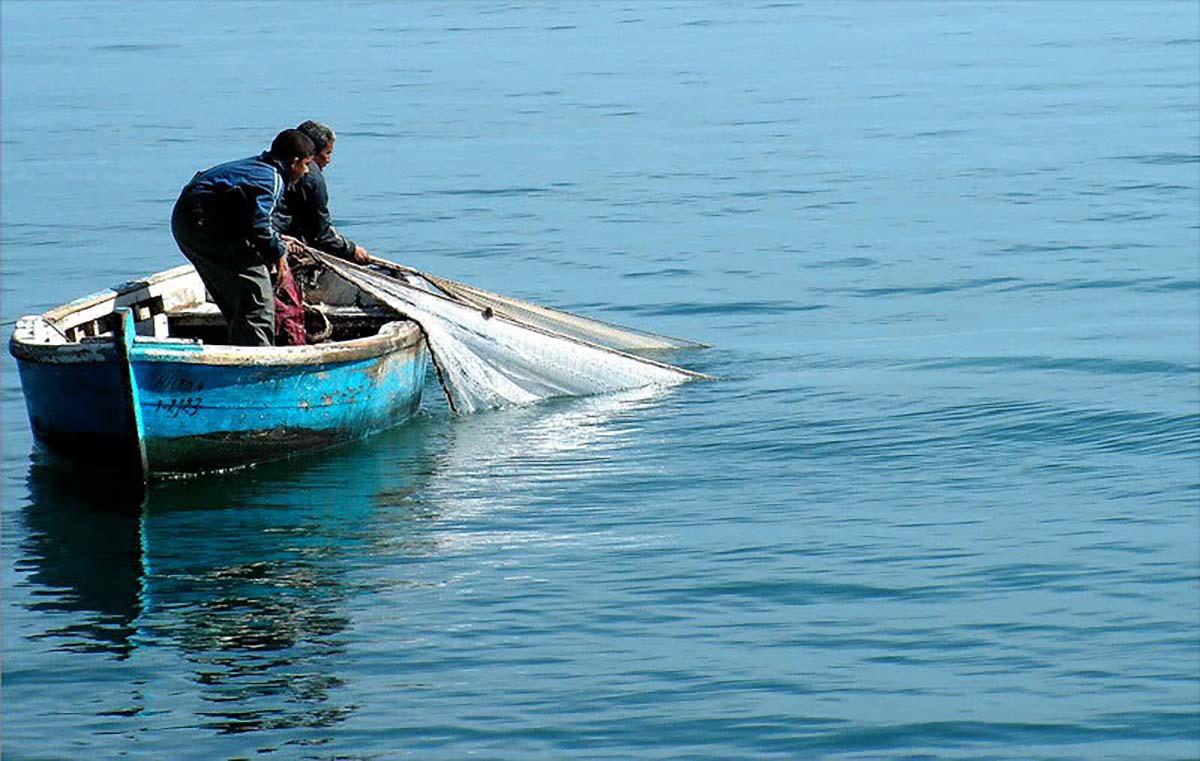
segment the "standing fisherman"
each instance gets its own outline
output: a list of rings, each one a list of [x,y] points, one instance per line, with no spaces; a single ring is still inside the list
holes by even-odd
[[[330,163],[336,138],[332,128],[309,119],[296,127],[313,141],[315,153],[310,171],[298,181],[285,188],[282,200],[275,212],[274,223],[278,230],[328,254],[363,264],[369,263],[370,257],[367,250],[340,234],[333,225],[328,206],[328,190],[322,170]],[[290,276],[282,276],[277,280],[275,290],[275,316],[276,342],[282,345],[303,345],[309,341],[304,319],[303,297],[298,283]]]
[[[339,233],[333,225],[328,207],[329,195],[323,171],[331,161],[336,135],[330,127],[310,119],[297,127],[314,142],[314,158],[309,173],[285,189],[282,203],[276,211],[276,227],[284,233],[295,237],[320,251],[361,264],[369,263],[370,257],[368,251]]]
[[[183,190],[172,213],[172,231],[179,248],[194,266],[229,325],[229,344],[251,346],[272,346],[275,338],[274,302],[269,269],[273,264],[280,276],[289,275],[285,256],[290,248],[299,252],[299,246],[284,242],[272,225],[272,217],[286,184],[295,183],[308,172],[314,153],[313,141],[298,129],[280,131],[267,151],[257,156],[225,163],[196,174]]]

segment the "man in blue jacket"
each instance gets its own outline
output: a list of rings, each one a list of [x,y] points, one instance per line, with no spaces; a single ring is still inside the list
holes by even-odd
[[[272,265],[282,273],[287,272],[286,255],[292,244],[284,242],[272,225],[272,217],[286,184],[295,183],[307,173],[314,154],[313,142],[302,131],[291,129],[278,133],[269,150],[257,156],[225,163],[197,173],[182,191],[172,213],[172,231],[179,248],[192,263],[229,325],[229,344],[252,346],[274,345],[274,299],[269,270]]]
[[[313,140],[315,153],[310,171],[296,183],[285,188],[283,201],[276,211],[276,228],[323,252],[362,264],[369,263],[369,251],[344,236],[333,226],[328,206],[329,195],[323,171],[330,162],[336,138],[334,131],[326,125],[309,119],[296,128]]]

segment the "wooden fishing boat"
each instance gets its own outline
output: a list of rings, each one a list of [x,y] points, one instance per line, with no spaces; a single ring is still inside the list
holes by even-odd
[[[31,426],[36,438],[53,452],[97,464],[113,464],[140,479],[242,466],[365,436],[403,422],[418,408],[430,356],[420,328],[317,263],[303,274],[316,332],[325,334],[325,342],[295,347],[244,347],[224,345],[225,323],[190,264],[99,292],[39,315],[19,319],[9,349],[16,359]]]

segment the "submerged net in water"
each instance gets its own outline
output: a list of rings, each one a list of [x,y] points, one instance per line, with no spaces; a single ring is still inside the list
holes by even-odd
[[[391,275],[320,254],[313,254],[331,270],[420,325],[423,330],[451,408],[460,414],[486,408],[526,404],[550,397],[586,395],[653,385],[671,385],[707,376],[635,355],[602,344],[607,341],[638,348],[672,348],[696,344],[634,331],[548,309],[548,319],[539,320],[536,312],[540,307],[428,276],[416,271],[393,269]],[[468,296],[456,294],[453,289],[469,289],[512,304],[476,306]],[[665,345],[647,346],[639,336],[654,338]],[[572,332],[556,329],[556,323],[571,322]],[[517,306],[528,314],[523,319]],[[591,330],[605,335],[588,335]],[[602,328],[588,328],[589,322]]]

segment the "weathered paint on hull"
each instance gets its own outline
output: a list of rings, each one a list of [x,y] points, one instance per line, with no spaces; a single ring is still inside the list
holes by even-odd
[[[134,467],[128,460],[132,442],[131,437],[136,427],[123,400],[119,362],[99,357],[93,363],[66,365],[17,361],[31,428],[35,437],[51,451],[67,457],[124,469]]]
[[[237,352],[216,353],[199,344],[157,342],[138,338],[129,354],[138,393],[147,461],[152,474],[184,473],[237,466],[274,459],[378,432],[404,421],[418,408],[429,357],[422,341],[399,323],[384,329],[401,336],[388,339],[386,350],[365,348],[327,353],[323,362],[304,363],[304,353],[291,352],[289,361],[238,362]],[[132,422],[122,404],[121,367],[111,343],[99,342],[68,357],[45,361],[15,352],[32,429],[47,448],[70,457],[119,460],[127,452]]]
[[[409,351],[335,366],[238,368],[189,366],[190,372],[165,372],[162,366],[135,362],[145,426],[147,456],[154,470],[206,469],[234,463],[262,461],[375,433],[407,419],[418,408],[426,373],[425,353]]]

